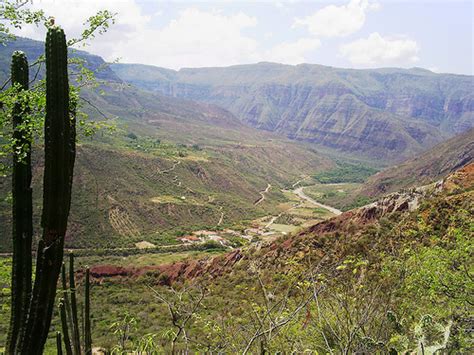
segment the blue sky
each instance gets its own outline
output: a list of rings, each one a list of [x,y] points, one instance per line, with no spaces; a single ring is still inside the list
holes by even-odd
[[[367,0],[323,1],[236,1],[226,0],[210,2],[195,1],[83,0],[36,0],[32,6],[43,8],[72,36],[79,34],[83,20],[101,8],[117,12],[117,23],[104,35],[98,38],[86,49],[109,60],[119,58],[121,62],[144,63],[176,69],[185,67],[222,66],[268,61],[290,64],[313,63],[340,67],[367,68],[392,66],[403,67],[423,67],[434,71],[467,74],[474,74],[473,53],[473,2],[452,0],[411,1]],[[44,34],[43,30],[33,27],[21,29],[20,35],[42,40]]]

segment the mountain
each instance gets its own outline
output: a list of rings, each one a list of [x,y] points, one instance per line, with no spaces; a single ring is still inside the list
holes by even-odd
[[[271,63],[259,63],[250,65],[240,65],[222,68],[187,68],[177,71],[137,64],[114,64],[110,67],[120,78],[141,88],[166,95],[216,104],[229,110],[244,122],[254,127],[278,133],[293,139],[307,141],[342,152],[349,152],[381,160],[399,161],[413,156],[455,134],[460,133],[474,126],[474,80],[472,76],[433,73],[427,70],[416,68],[407,70],[394,68],[363,70],[342,69],[317,65],[303,64],[294,66]]]
[[[406,161],[399,165],[393,166],[374,175],[365,183],[361,190],[360,194],[365,196],[374,197],[406,188],[429,183],[443,178],[449,174],[474,161],[474,129],[471,129],[466,132],[456,136],[432,148],[413,159]]]
[[[169,97],[141,90],[122,81],[105,63],[102,58],[80,51],[74,51],[69,54],[85,59],[89,68],[96,70],[101,83],[98,91],[87,87],[81,91],[82,109],[97,121],[111,123],[114,127],[113,131],[101,130],[92,138],[82,136],[79,143],[76,162],[72,203],[66,246],[70,248],[106,248],[131,247],[143,240],[159,245],[176,243],[177,234],[205,228],[239,226],[241,222],[274,212],[276,204],[286,200],[280,189],[299,179],[302,174],[309,174],[331,168],[334,162],[310,147],[244,125],[231,113],[215,105]],[[20,38],[0,48],[0,80],[5,81],[9,76],[11,52],[18,49],[25,51],[31,64],[43,51],[43,42]],[[10,230],[11,207],[7,197],[11,187],[9,178],[0,178],[0,225],[4,226],[0,232],[0,251],[8,251],[10,247]],[[35,233],[40,233],[41,195],[43,157],[41,146],[35,146],[34,151],[34,205]],[[254,204],[269,183],[274,187],[260,205]],[[32,79],[36,73],[33,68],[30,72]],[[43,77],[40,69],[38,77]]]

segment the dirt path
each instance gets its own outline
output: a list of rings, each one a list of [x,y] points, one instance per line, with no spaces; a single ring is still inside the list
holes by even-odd
[[[308,178],[310,177],[308,176],[306,176],[301,179],[292,184],[292,186],[293,188],[297,186],[295,185],[297,185]]]
[[[224,213],[225,212],[221,211],[221,215],[217,225],[220,226],[222,224],[224,217]],[[222,206],[220,209],[222,210]]]
[[[260,192],[259,192],[261,196],[260,199],[257,200],[254,204],[254,205],[258,205],[259,204],[265,200],[265,194],[270,190],[271,186],[272,185],[268,183],[268,184],[265,190],[264,190]]]
[[[264,228],[270,228],[271,225],[285,212],[286,212],[288,211],[284,211],[284,212],[282,212],[278,215],[277,216],[273,216],[270,220],[265,226]]]
[[[320,203],[308,196],[303,192],[304,187],[301,187],[294,190],[292,192],[301,198],[317,206],[325,209],[336,215],[339,215],[343,212],[333,207]]]
[[[158,170],[158,174],[163,174],[168,173],[174,170],[175,170],[175,168],[182,162],[180,161],[175,161],[172,167],[168,169],[164,170]]]

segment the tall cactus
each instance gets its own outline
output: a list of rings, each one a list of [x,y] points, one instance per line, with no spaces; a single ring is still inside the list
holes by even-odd
[[[10,325],[6,348],[9,353],[14,353],[17,345],[20,329],[26,320],[31,292],[32,264],[31,249],[33,229],[32,225],[31,146],[26,119],[26,111],[25,102],[16,102],[13,108],[13,161],[12,184],[13,244],[12,291]],[[22,51],[15,51],[12,56],[11,73],[11,81],[13,86],[17,86],[20,91],[28,89],[29,74],[27,57]]]
[[[21,333],[21,342],[19,353],[24,354],[42,354],[50,326],[56,291],[63,255],[63,248],[70,206],[73,170],[75,155],[75,123],[70,114],[69,101],[69,90],[67,66],[67,46],[64,31],[56,26],[51,26],[48,30],[45,49],[46,59],[46,106],[45,129],[45,162],[43,188],[43,207],[42,220],[43,234],[38,246],[37,254],[36,275],[26,326]]]

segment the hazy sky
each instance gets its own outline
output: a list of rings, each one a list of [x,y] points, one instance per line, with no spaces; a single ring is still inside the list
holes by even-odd
[[[33,6],[45,9],[47,14],[56,17],[56,23],[62,25],[70,37],[78,34],[85,19],[98,10],[107,9],[117,13],[117,21],[106,34],[97,38],[86,50],[100,55],[109,61],[118,58],[123,62],[143,63],[176,69],[184,67],[220,66],[268,61],[290,64],[314,63],[342,67],[367,68],[391,66],[404,67],[423,67],[434,71],[470,74],[474,74],[473,53],[473,1],[442,0],[420,1],[359,0],[333,1],[239,1],[225,0],[209,2],[198,1],[82,0],[35,0]],[[20,34],[35,39],[44,39],[44,31],[32,26],[22,30]]]

